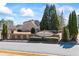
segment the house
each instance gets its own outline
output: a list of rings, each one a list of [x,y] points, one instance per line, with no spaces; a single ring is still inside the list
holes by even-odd
[[[31,21],[26,21],[22,24],[24,25],[17,25],[16,28],[17,31],[28,32],[30,32],[32,28],[36,28],[35,29],[37,33],[40,29],[40,25],[39,21],[35,20],[29,20]]]
[[[11,34],[10,32],[9,39],[16,39],[14,40],[18,39],[20,40],[23,39],[29,39],[31,35],[31,32],[30,32],[32,28],[36,28],[35,29],[37,33],[40,29],[39,21],[35,20],[29,20],[31,21],[26,21],[21,25],[17,25],[15,29]]]
[[[31,35],[31,32],[19,32],[15,31],[12,33],[10,33],[10,35],[9,39],[18,40],[20,40],[29,39]]]
[[[16,28],[17,31],[22,31],[22,25],[17,25]]]

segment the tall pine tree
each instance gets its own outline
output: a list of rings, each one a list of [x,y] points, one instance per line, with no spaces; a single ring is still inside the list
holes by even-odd
[[[55,5],[52,6],[51,4],[50,10],[51,22],[51,30],[57,30],[58,32],[59,28],[59,21],[57,15],[56,9]]]
[[[40,23],[40,29],[43,30],[48,30],[49,28],[48,29],[49,25],[48,27],[49,17],[49,6],[47,4],[45,9],[44,12],[42,19]]]
[[[2,36],[3,39],[7,39],[8,32],[7,25],[4,23],[3,25]]]
[[[55,5],[52,6],[51,4],[50,8],[47,4],[46,7],[44,11],[44,13],[42,19],[40,23],[40,29],[43,30],[59,30],[59,26],[60,26],[57,14]]]
[[[61,28],[62,30],[65,25],[65,24],[63,16],[63,12],[62,10],[61,17]]]
[[[77,39],[78,30],[77,25],[77,21],[76,12],[74,10],[71,14],[70,12],[69,18],[69,22],[68,25],[69,29],[70,37],[72,41]]]

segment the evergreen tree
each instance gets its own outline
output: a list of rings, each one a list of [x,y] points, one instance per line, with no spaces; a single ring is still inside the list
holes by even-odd
[[[5,26],[5,36],[6,40],[8,36],[8,29],[6,24]]]
[[[77,20],[76,13],[74,10],[71,14],[70,12],[69,19],[69,24],[68,24],[70,35],[71,40],[76,40],[78,32],[77,24]]]
[[[44,11],[44,13],[42,19],[40,23],[40,29],[43,30],[57,30],[58,31],[60,26],[57,14],[55,5],[52,6],[51,4],[50,9],[48,5],[46,5],[46,7]]]
[[[49,6],[47,4],[46,7],[44,11],[44,13],[42,19],[40,23],[40,29],[43,30],[48,30],[49,29],[48,26],[49,28],[48,24],[49,20],[48,22],[49,18]]]
[[[67,42],[69,39],[69,31],[67,27],[65,27],[63,28],[62,37],[62,41]]]
[[[62,19],[60,15],[58,15],[59,25],[59,29],[62,30],[63,28],[62,23]]]
[[[51,22],[51,29],[53,30],[57,30],[58,32],[59,28],[59,22],[57,14],[55,5],[52,6],[51,4],[50,10]]]
[[[7,39],[8,32],[7,27],[7,25],[5,24],[3,24],[2,36],[3,39]]]
[[[60,24],[61,28],[62,29],[65,25],[65,24],[63,16],[63,12],[62,10],[61,17],[61,26]]]

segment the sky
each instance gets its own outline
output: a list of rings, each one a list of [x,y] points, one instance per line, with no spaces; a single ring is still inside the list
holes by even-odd
[[[46,3],[9,3],[5,4],[0,4],[0,20],[3,19],[7,20],[8,19],[13,20],[15,25],[20,24],[21,24],[25,21],[31,20],[32,19],[41,21],[44,11],[45,7],[46,7]],[[57,13],[60,15],[63,10],[63,15],[66,20],[67,22],[68,20],[69,13],[73,11],[74,10],[75,10],[77,15],[79,14],[79,3],[54,3],[56,7]],[[53,6],[53,3],[49,3],[50,6],[52,4]]]

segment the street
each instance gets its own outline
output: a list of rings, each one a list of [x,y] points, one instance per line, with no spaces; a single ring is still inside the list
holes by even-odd
[[[38,53],[52,55],[57,55],[62,56],[60,55],[65,56],[63,55],[70,56],[79,56],[79,45],[67,44],[61,45],[63,44],[59,45],[61,44],[53,44],[47,43],[49,44],[45,43],[40,43],[42,42],[36,43],[28,43],[14,42],[0,42],[0,49],[3,50],[10,50],[23,52],[27,52]]]

